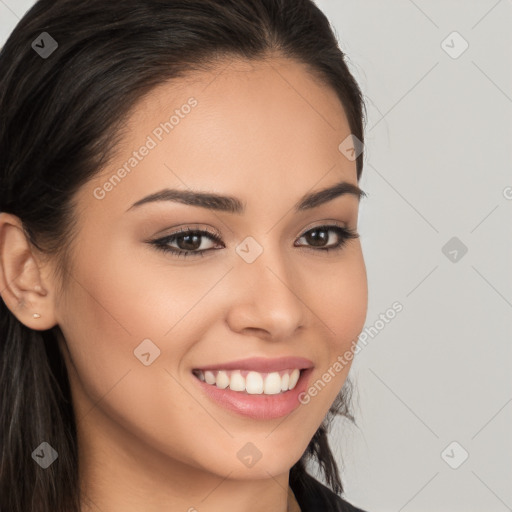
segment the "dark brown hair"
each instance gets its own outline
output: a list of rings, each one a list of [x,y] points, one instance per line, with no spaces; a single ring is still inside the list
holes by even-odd
[[[76,232],[74,194],[111,159],[122,132],[122,126],[137,101],[157,85],[184,77],[187,72],[213,69],[223,58],[262,59],[276,54],[303,63],[309,72],[335,91],[344,108],[353,134],[363,142],[364,104],[361,91],[348,68],[328,20],[312,0],[86,0],[39,0],[22,18],[0,52],[0,211],[19,216],[30,243],[45,254],[58,257],[60,277],[65,280],[68,262],[66,253]],[[57,342],[58,326],[46,331],[29,330],[0,300],[0,508],[2,512],[78,512],[80,505],[76,424],[67,373]],[[308,487],[306,464],[310,459],[318,463],[329,486],[339,495],[343,490],[337,466],[327,440],[329,422],[336,413],[355,421],[348,408],[351,386],[348,380],[299,461],[291,468],[290,481]],[[44,470],[31,459],[31,452],[45,439],[58,451],[58,462]],[[58,43],[58,48],[45,59],[31,45],[45,31]],[[356,160],[358,181],[362,173],[363,153]]]

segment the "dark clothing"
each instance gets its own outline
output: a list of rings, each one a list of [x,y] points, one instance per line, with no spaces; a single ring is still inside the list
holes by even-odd
[[[367,512],[358,508],[346,501],[310,475],[306,475],[306,479],[301,483],[290,479],[290,486],[293,492],[302,512]]]

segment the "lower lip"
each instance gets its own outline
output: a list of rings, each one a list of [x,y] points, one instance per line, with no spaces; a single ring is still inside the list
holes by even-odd
[[[301,370],[301,374],[294,389],[272,395],[258,394],[249,394],[245,392],[239,392],[228,389],[230,388],[221,389],[214,385],[208,384],[202,381],[193,374],[193,378],[210,399],[225,408],[247,417],[263,420],[273,419],[288,415],[300,405],[299,395],[306,390],[309,378],[313,368]]]

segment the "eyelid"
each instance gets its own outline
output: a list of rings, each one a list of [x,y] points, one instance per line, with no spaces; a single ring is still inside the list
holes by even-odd
[[[204,227],[204,225],[196,223],[189,224],[185,224],[184,226],[177,227],[174,231],[173,228],[167,228],[159,232],[153,237],[146,242],[153,242],[168,238],[172,236],[177,236],[183,233],[194,232],[206,232],[210,236],[217,241],[222,241],[222,234],[217,230],[213,228],[209,227]]]
[[[296,237],[297,238],[304,236],[304,234],[314,229],[317,229],[321,227],[332,226],[336,226],[350,231],[348,223],[341,222],[333,219],[325,219],[320,221],[315,221],[307,225],[302,229]]]

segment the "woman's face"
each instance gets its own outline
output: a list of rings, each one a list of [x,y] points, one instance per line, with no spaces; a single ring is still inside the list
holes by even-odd
[[[336,365],[363,328],[367,305],[366,273],[359,238],[349,239],[337,250],[344,236],[335,226],[357,230],[359,198],[353,193],[320,196],[296,209],[306,196],[344,182],[357,187],[356,163],[338,149],[351,132],[336,93],[310,76],[303,66],[289,60],[273,59],[267,63],[227,62],[214,73],[195,74],[176,85],[162,84],[143,99],[125,125],[126,132],[114,160],[78,192],[76,203],[78,237],[72,241],[72,271],[66,282],[64,294],[55,298],[55,316],[65,339],[65,350],[82,449],[145,466],[206,472],[238,479],[261,478],[284,473],[299,459],[346,379],[351,364]],[[244,370],[241,375],[211,371],[219,386],[201,381],[197,370],[213,367]],[[165,189],[191,194],[187,199],[165,198],[132,205]],[[294,390],[276,393],[287,384],[284,370],[309,368],[301,373]],[[206,204],[191,204],[193,192],[230,197],[230,201],[210,199]],[[292,357],[307,359],[277,361],[277,366],[257,366],[254,361],[229,364],[252,357],[269,361]],[[207,232],[199,234],[164,239],[183,229]],[[245,383],[252,392],[228,389]],[[320,379],[316,394],[306,392]],[[269,394],[257,393],[262,382]],[[173,251],[191,251],[186,257]]]

